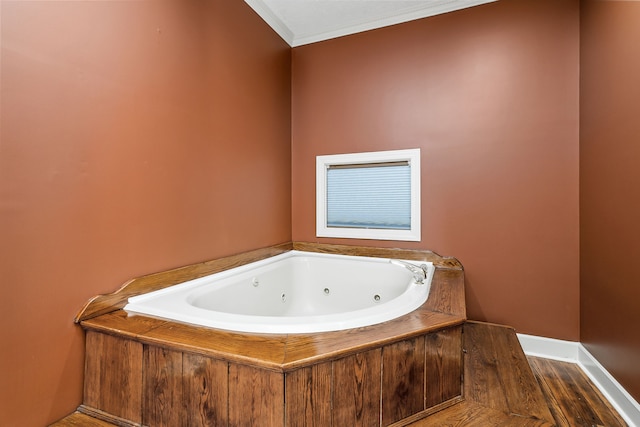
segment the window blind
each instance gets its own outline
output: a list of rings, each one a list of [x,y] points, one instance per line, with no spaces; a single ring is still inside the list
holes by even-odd
[[[411,228],[411,173],[409,161],[346,165],[332,166],[328,168],[326,181],[327,189],[326,193],[327,227],[343,227],[408,230]]]

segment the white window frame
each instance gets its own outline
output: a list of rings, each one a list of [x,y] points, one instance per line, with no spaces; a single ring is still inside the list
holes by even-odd
[[[316,237],[322,237],[364,239],[409,241],[421,241],[420,162],[420,149],[413,149],[343,154],[316,156]],[[410,164],[411,188],[411,225],[409,230],[391,229],[332,227],[327,226],[327,208],[326,204],[327,196],[327,171],[332,166],[356,165],[401,162],[406,162]]]

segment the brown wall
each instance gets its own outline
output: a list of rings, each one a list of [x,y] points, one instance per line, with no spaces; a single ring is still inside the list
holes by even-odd
[[[83,361],[83,333],[73,322],[74,315],[92,295],[113,291],[131,277],[290,240],[290,48],[242,1],[119,1],[115,2],[1,1],[2,75],[0,166],[0,343],[0,426],[42,426],[72,412],[81,401]]]
[[[297,48],[293,50],[292,165],[293,239],[298,240],[425,248],[460,258],[465,267],[469,318],[509,324],[524,333],[573,340],[579,340],[578,104],[579,52],[579,4],[577,0],[520,0],[497,2],[431,18]],[[354,242],[315,238],[315,155],[408,148],[422,149],[422,242]]]
[[[640,275],[636,264],[640,258],[640,120],[640,54],[640,3],[625,1],[599,1],[589,0],[581,3],[581,131],[580,161],[581,263],[581,339],[587,348],[636,399],[640,401]]]

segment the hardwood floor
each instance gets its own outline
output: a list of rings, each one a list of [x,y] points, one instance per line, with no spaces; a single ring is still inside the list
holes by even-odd
[[[578,366],[570,363],[531,357],[527,358],[523,353],[514,330],[508,327],[469,321],[464,327],[463,339],[464,345],[464,402],[408,425],[412,427],[438,426],[491,427],[497,426],[594,427],[621,427],[628,426]]]
[[[513,329],[504,326],[475,322],[467,322],[463,329],[464,380],[463,389],[464,401],[458,404],[411,424],[410,427],[436,426],[440,427],[451,426],[487,427],[500,426],[538,426],[550,427],[554,425],[554,419],[546,403],[545,399],[531,370]]]
[[[463,328],[464,358],[464,401],[408,425],[414,427],[432,426],[437,427],[457,426],[466,427],[623,427],[628,426],[578,366],[570,363],[524,356],[513,328],[469,321]],[[58,427],[73,426],[101,427],[114,426],[82,414],[75,413],[51,425]],[[341,427],[340,423],[334,421],[333,426]],[[407,425],[401,422],[393,425]]]
[[[571,426],[605,426],[609,427],[626,426],[624,421],[602,394],[593,384],[586,375],[576,364],[528,356],[528,360],[537,379],[558,427]]]
[[[78,412],[74,412],[61,420],[50,425],[50,427],[114,427],[116,424],[109,423]]]

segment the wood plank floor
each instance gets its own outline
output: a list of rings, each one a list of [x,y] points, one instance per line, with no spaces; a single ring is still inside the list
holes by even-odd
[[[411,423],[410,427],[432,426],[437,427],[457,426],[472,427],[601,427],[623,427],[628,426],[578,366],[570,363],[525,356],[512,328],[484,323],[469,322],[464,325],[464,401],[421,420]],[[79,413],[75,413],[51,425],[57,427],[85,426],[90,427],[112,427],[113,425]]]
[[[83,414],[79,412],[75,412],[60,420],[50,425],[49,427],[115,427],[115,424],[114,424],[94,418],[88,415]]]
[[[587,427],[598,426],[614,427],[627,425],[611,405],[580,368],[576,364],[528,356],[528,360],[537,379],[558,427],[571,426]]]
[[[475,322],[468,322],[463,327],[464,374],[464,401],[458,404],[411,424],[410,427],[437,426],[459,426],[480,427],[497,426],[550,427],[556,424],[542,392],[522,350],[514,330],[504,326]]]
[[[513,328],[469,321],[464,328],[464,370],[465,380],[464,389],[465,401],[411,424],[410,427],[438,426],[491,427],[495,426],[596,427],[623,427],[627,425],[578,366],[575,364],[525,356]]]

